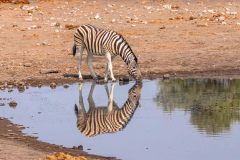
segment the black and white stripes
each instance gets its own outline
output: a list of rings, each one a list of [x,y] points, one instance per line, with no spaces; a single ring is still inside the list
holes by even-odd
[[[108,96],[108,105],[103,107],[104,106],[100,107],[101,106],[96,107],[93,99],[92,96],[94,88],[94,83],[92,86],[88,98],[89,108],[88,112],[86,112],[83,101],[82,94],[82,90],[80,87],[79,108],[76,104],[75,107],[75,111],[77,118],[77,126],[81,133],[85,135],[85,136],[92,137],[100,134],[117,132],[125,128],[128,123],[131,119],[135,111],[139,104],[139,101],[141,93],[142,84],[140,83],[136,83],[129,91],[129,93],[128,98],[124,104],[121,108],[119,108],[113,99],[114,84],[112,84],[111,90],[109,95],[107,87],[106,89]]]
[[[107,81],[109,72],[110,72],[110,76],[113,82],[114,81],[116,80],[113,74],[112,69],[112,60],[118,55],[121,57],[128,66],[128,71],[131,76],[136,79],[139,80],[141,79],[141,73],[138,67],[138,63],[137,58],[130,47],[126,40],[123,37],[123,36],[114,31],[110,30],[106,30],[95,27],[91,25],[81,25],[76,31],[74,35],[73,55],[75,55],[77,50],[79,50],[78,60],[79,78],[82,81],[82,77],[80,69],[81,69],[81,63],[83,50],[85,49],[87,50],[88,60],[88,64],[91,74],[95,80],[97,77],[93,70],[92,63],[92,59],[93,55],[103,56],[107,56],[106,57],[108,61],[106,68],[104,80]]]

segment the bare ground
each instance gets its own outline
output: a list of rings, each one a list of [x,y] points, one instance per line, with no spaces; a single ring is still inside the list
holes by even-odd
[[[176,76],[191,77],[217,77],[240,78],[240,58],[239,54],[240,42],[240,2],[236,1],[214,1],[200,0],[191,2],[183,1],[109,1],[105,0],[95,1],[80,1],[70,0],[69,2],[53,0],[47,1],[30,1],[29,8],[24,5],[19,5],[7,3],[0,3],[0,85],[5,82],[20,81],[24,81],[30,83],[44,83],[48,84],[52,82],[64,83],[77,81],[77,78],[69,77],[64,77],[65,74],[77,74],[76,62],[71,53],[71,47],[73,43],[73,34],[76,29],[69,29],[66,25],[71,25],[75,26],[88,23],[104,28],[114,29],[123,35],[127,40],[138,57],[141,71],[145,77],[150,78],[159,77],[166,73]],[[37,146],[33,149],[29,148],[26,143],[11,142],[2,136],[0,142],[0,148],[1,156],[6,155],[18,157],[17,153],[12,155],[8,154],[12,147],[24,149],[19,152],[25,153],[24,147],[29,154],[39,157],[45,155],[46,150],[36,151]],[[126,67],[119,57],[113,63],[114,74],[118,76],[127,74]],[[94,66],[95,70],[98,74],[103,75],[106,59],[103,57],[94,57]],[[85,62],[82,71],[84,75],[90,75]],[[46,70],[56,72],[54,73],[45,73]],[[31,157],[25,157],[25,159],[31,159]]]

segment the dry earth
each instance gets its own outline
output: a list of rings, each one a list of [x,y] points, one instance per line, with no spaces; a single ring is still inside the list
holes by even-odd
[[[240,77],[240,58],[239,54],[240,42],[240,1],[209,1],[205,0],[187,1],[149,1],[145,0],[139,1],[109,1],[105,0],[95,1],[70,0],[66,1],[55,0],[41,1],[36,0],[27,5],[6,3],[0,3],[0,86],[6,85],[10,82],[22,81],[26,81],[30,83],[45,83],[56,82],[61,83],[77,81],[76,78],[62,76],[65,74],[77,74],[76,62],[74,58],[71,54],[71,49],[73,42],[73,34],[75,31],[75,26],[88,23],[104,28],[113,29],[119,32],[127,39],[133,50],[138,57],[142,73],[146,78],[158,77],[165,73],[177,76],[194,77],[202,76],[209,77]],[[9,150],[6,151],[5,145],[23,149],[19,152],[25,153],[25,149],[40,158],[45,152],[39,152],[29,148],[26,144],[21,146],[15,141],[6,141],[3,136],[0,145],[0,153],[11,156],[19,157],[18,154],[9,155]],[[114,73],[118,76],[127,74],[125,65],[119,57],[114,62]],[[104,57],[94,57],[94,67],[97,73],[102,75],[106,61]],[[86,63],[83,64],[83,75],[90,75]],[[28,156],[24,159],[31,159]]]

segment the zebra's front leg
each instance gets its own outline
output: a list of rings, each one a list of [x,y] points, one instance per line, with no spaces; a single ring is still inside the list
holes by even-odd
[[[78,107],[75,103],[75,113],[78,118],[78,114],[81,113],[81,114],[85,115],[86,113],[86,111],[84,105],[82,93],[82,88],[83,84],[79,84],[79,109]],[[79,111],[80,109],[80,112]]]
[[[104,82],[107,82],[108,80],[109,71],[110,71],[109,67],[109,63],[107,63],[105,71]],[[111,56],[111,61],[112,63],[113,59],[117,56]]]
[[[87,58],[88,66],[90,70],[91,75],[95,81],[96,80],[98,79],[93,69],[93,63],[92,62],[93,58],[93,54],[90,52],[89,51]]]
[[[114,104],[113,105],[114,101],[113,102],[114,91],[115,83],[112,83],[110,93],[111,94],[107,93],[108,95],[108,111],[111,112],[113,110]]]
[[[81,73],[81,69],[82,57],[84,48],[82,47],[79,48],[79,54],[75,57],[77,57],[77,61],[78,65],[77,64],[78,70],[78,74],[80,83],[81,82],[83,82],[82,74]]]
[[[116,82],[116,80],[113,74],[112,67],[112,58],[110,53],[108,52],[107,51],[106,56],[108,63],[108,68],[110,73],[110,77],[112,81],[112,82]]]
[[[105,70],[104,82],[107,83],[108,79],[109,71],[109,63],[107,63]]]

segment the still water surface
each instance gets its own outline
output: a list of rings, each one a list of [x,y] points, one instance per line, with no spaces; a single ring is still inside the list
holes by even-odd
[[[147,159],[181,160],[192,159],[196,160],[209,159],[225,160],[226,159],[237,160],[240,156],[239,148],[240,144],[240,80],[228,80],[190,79],[186,80],[174,79],[169,81],[155,80],[154,81],[144,80],[142,86],[134,85],[134,82],[122,86],[117,83],[114,87],[109,83],[107,88],[103,85],[94,85],[90,82],[84,83],[80,88],[78,84],[69,85],[69,88],[57,87],[55,90],[48,87],[36,88],[31,88],[20,94],[16,89],[12,92],[0,92],[0,98],[12,98],[18,102],[17,108],[10,108],[8,105],[0,107],[0,117],[5,117],[17,124],[21,124],[28,128],[22,131],[28,135],[33,135],[37,136],[39,140],[68,147],[83,145],[85,152],[107,156],[113,156],[124,160]],[[113,110],[117,114],[121,116],[121,125],[111,122],[111,117],[108,113]],[[89,126],[97,128],[102,128],[94,132]],[[94,119],[100,119],[99,124]],[[113,128],[104,126],[105,123]],[[2,101],[7,104],[7,99]]]

